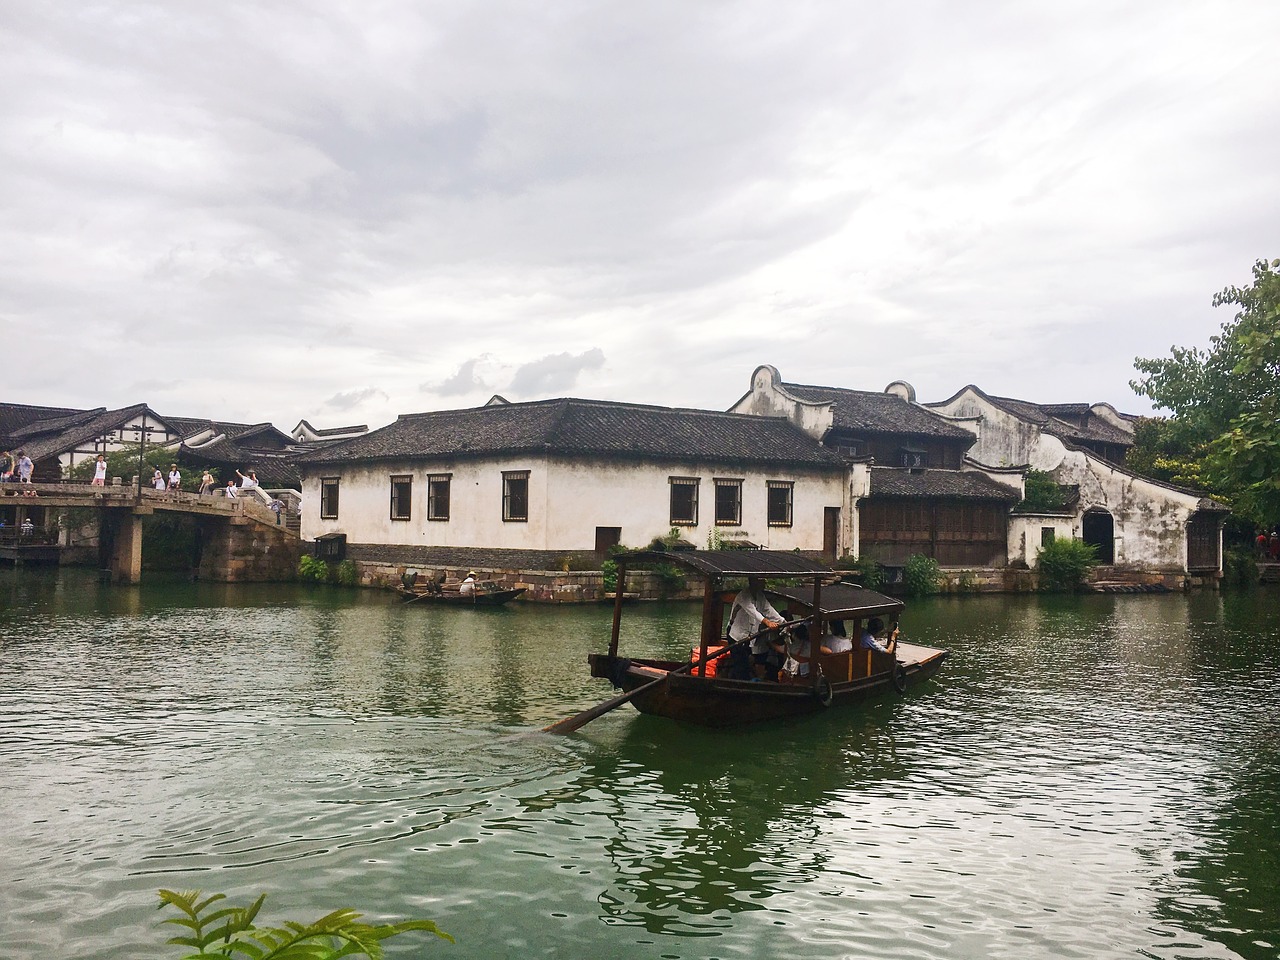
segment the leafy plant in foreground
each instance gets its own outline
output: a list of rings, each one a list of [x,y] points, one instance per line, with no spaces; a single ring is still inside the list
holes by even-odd
[[[359,922],[362,915],[350,909],[337,910],[309,924],[286,921],[282,927],[255,927],[255,921],[266,897],[265,893],[247,907],[217,906],[226,896],[215,893],[203,899],[201,891],[176,892],[161,889],[160,908],[173,907],[183,915],[162,921],[187,929],[187,934],[170,938],[166,943],[191,948],[196,952],[185,954],[183,960],[205,957],[245,957],[251,960],[334,960],[345,957],[366,957],[370,960],[380,960],[384,956],[381,941],[409,931],[426,931],[452,943],[454,939],[429,920],[412,920],[399,923],[375,926]]]
[[[940,566],[936,560],[920,553],[907,558],[903,568],[903,582],[906,593],[911,596],[925,596],[938,592],[941,579]]]

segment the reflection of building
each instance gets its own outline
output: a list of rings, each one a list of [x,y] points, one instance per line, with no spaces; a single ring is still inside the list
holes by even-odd
[[[303,536],[307,539],[341,531],[353,543],[424,547],[481,547],[501,551],[603,551],[617,542],[640,547],[676,528],[685,540],[700,545],[715,539],[745,541],[770,548],[841,552],[840,511],[847,468],[840,458],[786,421],[725,413],[574,399],[511,403],[496,398],[483,407],[403,415],[387,427],[299,456],[305,502]]]
[[[1010,531],[1010,559],[1034,564],[1040,545],[1058,535],[1072,535],[1095,545],[1102,563],[1125,569],[1180,578],[1186,575],[1216,578],[1221,569],[1221,530],[1228,508],[1197,493],[1140,476],[1119,465],[1133,442],[1133,420],[1105,404],[1042,405],[990,396],[970,384],[946,401],[925,406],[973,432],[976,440],[969,454],[981,462],[1043,471],[1076,494],[1064,513],[1016,516]]]

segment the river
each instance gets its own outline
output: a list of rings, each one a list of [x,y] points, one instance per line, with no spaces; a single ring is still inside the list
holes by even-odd
[[[1280,594],[935,598],[911,604],[903,625],[908,638],[954,651],[938,679],[918,689],[796,722],[733,733],[688,728],[622,708],[563,738],[537,730],[612,694],[606,683],[586,676],[585,655],[606,645],[610,611],[602,607],[454,610],[401,604],[388,594],[299,585],[221,586],[150,578],[140,587],[101,586],[89,571],[0,570],[0,955],[12,960],[180,957],[156,908],[158,888],[225,892],[239,903],[268,892],[263,921],[309,920],[346,905],[380,921],[427,916],[456,938],[454,946],[422,933],[387,941],[388,957],[831,958],[1268,958],[1280,956]],[[686,656],[696,607],[657,603],[627,608],[623,652]]]

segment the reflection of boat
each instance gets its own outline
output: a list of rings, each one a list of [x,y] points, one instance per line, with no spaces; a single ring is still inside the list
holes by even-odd
[[[415,602],[471,606],[499,606],[522,595],[527,588],[506,588],[493,580],[477,580],[474,584],[474,591],[469,593],[460,592],[460,582],[439,582],[418,576],[405,576],[403,584],[398,591],[406,602]]]
[[[811,659],[807,676],[783,677],[780,682],[754,680],[733,665],[744,657],[744,644],[732,644],[726,637],[726,614],[734,594],[722,590],[728,578],[757,577],[765,581],[769,593],[805,618],[810,636],[823,637],[828,623],[844,620],[849,637],[859,637],[865,621],[878,616],[896,622],[904,604],[899,600],[850,584],[828,582],[836,576],[829,568],[795,553],[775,551],[701,551],[687,552],[618,554],[619,583],[627,568],[662,563],[675,564],[706,579],[700,635],[690,663],[618,656],[622,603],[616,603],[608,654],[590,654],[591,676],[610,679],[616,687],[635,694],[631,699],[639,711],[709,726],[730,726],[819,712],[834,704],[856,701],[890,688],[901,690],[934,676],[947,656],[948,651],[900,642],[892,653],[863,649]]]

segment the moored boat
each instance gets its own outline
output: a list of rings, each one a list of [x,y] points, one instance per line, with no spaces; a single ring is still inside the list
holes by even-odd
[[[726,618],[735,592],[724,590],[726,581],[749,577],[762,579],[774,605],[785,604],[791,624],[803,623],[808,636],[823,638],[832,624],[842,622],[850,637],[858,637],[869,620],[878,617],[896,624],[904,607],[903,601],[837,580],[838,574],[825,565],[793,553],[777,551],[643,552],[616,556],[621,584],[626,570],[661,563],[676,564],[705,579],[701,629],[688,661],[622,657],[619,650],[622,604],[616,603],[608,653],[588,655],[592,676],[609,679],[640,712],[713,727],[728,727],[821,712],[835,705],[858,701],[887,690],[901,691],[934,677],[949,654],[946,650],[899,641],[891,652],[857,648],[845,653],[792,656],[802,675],[781,674],[778,681],[753,678],[740,667],[745,642],[733,643],[726,634]]]
[[[407,576],[398,591],[406,602],[470,606],[500,606],[523,595],[527,588],[507,588],[493,580],[475,580],[471,591],[463,593],[460,582],[443,582],[426,579],[418,575]]]

